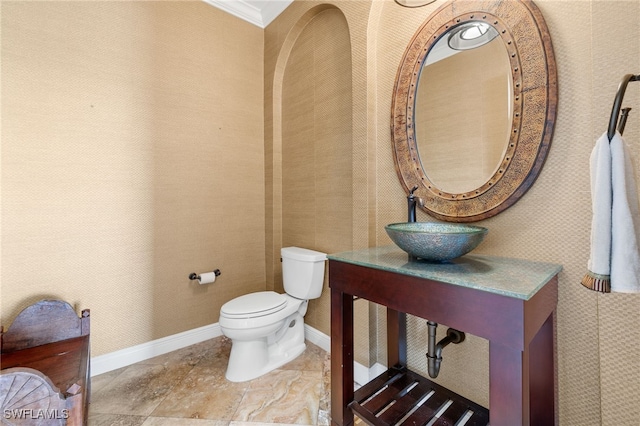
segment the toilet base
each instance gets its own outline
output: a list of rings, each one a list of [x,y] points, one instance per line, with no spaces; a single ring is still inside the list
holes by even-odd
[[[304,337],[304,324],[302,315],[296,314],[285,321],[285,328],[272,336],[248,341],[232,340],[232,346],[227,370],[225,375],[228,380],[234,382],[243,382],[257,378],[286,364],[302,354],[306,348]]]

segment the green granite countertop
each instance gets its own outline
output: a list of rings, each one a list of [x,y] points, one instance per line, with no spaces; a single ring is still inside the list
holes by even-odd
[[[531,261],[521,259],[469,254],[445,263],[432,263],[421,260],[409,260],[407,253],[395,246],[387,246],[330,254],[329,259],[376,269],[443,282],[498,294],[519,299],[528,300],[550,280],[562,270],[562,266],[557,264]]]

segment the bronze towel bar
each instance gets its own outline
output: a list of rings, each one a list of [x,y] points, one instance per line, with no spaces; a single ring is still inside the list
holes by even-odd
[[[607,135],[609,140],[613,139],[616,129],[616,125],[618,125],[618,130],[622,135],[629,112],[631,108],[621,108],[621,106],[628,83],[632,81],[640,81],[640,75],[627,74],[622,79],[619,85],[612,110]]]

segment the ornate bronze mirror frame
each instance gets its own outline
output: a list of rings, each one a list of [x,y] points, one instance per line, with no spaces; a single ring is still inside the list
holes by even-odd
[[[398,69],[392,102],[391,130],[393,150],[397,173],[407,193],[417,186],[414,194],[422,200],[421,207],[437,219],[456,222],[473,222],[493,216],[514,204],[530,187],[538,176],[545,161],[550,145],[555,121],[557,102],[557,86],[556,65],[549,33],[541,13],[535,4],[528,0],[494,1],[469,1],[451,0],[434,12],[418,30],[409,44]],[[452,29],[469,22],[484,22],[494,27],[505,45],[512,74],[511,123],[502,159],[491,177],[479,187],[463,193],[444,192],[429,179],[429,171],[424,169],[417,146],[415,128],[415,103],[418,81],[423,64],[431,48]],[[451,150],[455,152],[455,140],[451,140]]]

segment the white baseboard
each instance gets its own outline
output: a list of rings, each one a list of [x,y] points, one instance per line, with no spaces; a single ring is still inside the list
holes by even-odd
[[[208,325],[127,348],[91,358],[91,375],[94,376],[121,368],[207,340],[221,336],[222,332],[218,323]],[[354,381],[359,384],[365,384],[387,369],[378,362],[370,368],[354,361]],[[330,353],[330,337],[305,323],[305,339]]]
[[[222,332],[218,323],[208,325],[155,340],[120,350],[91,358],[91,376],[102,374],[111,371],[139,362],[210,339],[221,336]]]
[[[305,323],[305,339],[314,344],[318,346],[325,351],[330,353],[331,348],[330,347],[330,337],[327,335],[312,327]]]
[[[369,368],[368,373],[369,371],[369,381],[372,380],[381,374],[388,370],[388,369],[385,365],[376,362],[373,366]]]
[[[357,362],[354,362],[354,380],[357,384],[362,385],[367,383],[388,369],[378,362],[371,367],[367,367]],[[305,325],[305,339],[318,346],[327,352],[331,353],[330,342],[330,337],[314,328],[306,324]]]

